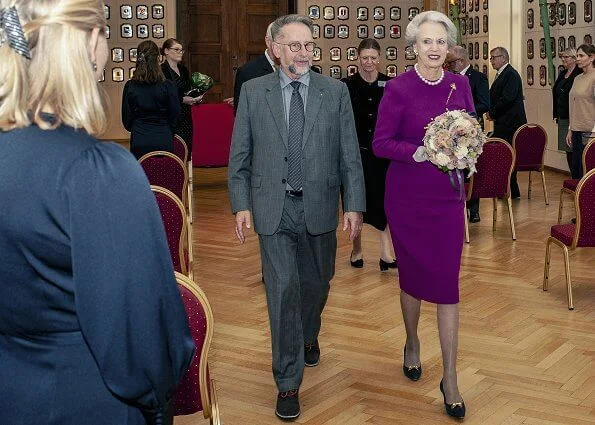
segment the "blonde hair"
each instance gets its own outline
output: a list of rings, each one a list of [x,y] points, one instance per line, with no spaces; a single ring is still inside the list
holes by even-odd
[[[6,43],[0,46],[0,120],[0,132],[28,126],[33,123],[44,129],[53,129],[62,124],[83,129],[89,134],[100,135],[107,127],[106,105],[104,91],[98,86],[88,50],[91,31],[99,27],[103,33],[106,23],[102,0],[0,0],[0,9],[15,6],[33,57],[29,60],[20,55]],[[50,122],[42,118],[43,111],[50,111],[56,118]]]
[[[561,55],[566,55],[570,57],[575,60],[577,59],[577,49],[575,48],[567,48],[561,52]]]

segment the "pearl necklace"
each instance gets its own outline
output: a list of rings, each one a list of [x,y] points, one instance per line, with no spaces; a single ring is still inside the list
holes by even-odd
[[[441,67],[441,76],[436,80],[432,81],[427,79],[422,76],[418,68],[418,64],[417,63],[414,65],[414,69],[419,78],[425,83],[431,86],[433,86],[437,85],[441,83],[443,79],[445,74],[443,69]]]

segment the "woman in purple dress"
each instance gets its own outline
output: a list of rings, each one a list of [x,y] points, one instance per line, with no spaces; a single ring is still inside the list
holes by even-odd
[[[423,144],[424,128],[431,120],[446,111],[461,109],[474,112],[473,100],[467,77],[443,71],[442,67],[449,47],[456,44],[456,27],[443,13],[429,11],[417,15],[408,26],[406,32],[407,42],[412,45],[418,58],[414,71],[404,73],[387,83],[384,96],[380,104],[373,146],[375,155],[391,160],[386,180],[385,207],[396,256],[399,260],[399,279],[401,290],[401,305],[407,335],[403,369],[408,378],[416,381],[421,377],[420,344],[417,332],[421,300],[437,304],[438,325],[443,361],[443,379],[440,384],[447,413],[452,416],[462,418],[465,414],[465,407],[458,389],[456,371],[459,307],[459,290],[458,285],[464,229],[464,200],[452,186],[448,175],[426,160]]]

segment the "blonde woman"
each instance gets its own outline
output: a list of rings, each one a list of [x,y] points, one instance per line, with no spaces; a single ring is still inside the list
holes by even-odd
[[[131,425],[166,423],[171,395],[191,360],[194,348],[183,307],[173,276],[172,265],[158,209],[143,173],[131,154],[115,144],[98,142],[97,138],[106,127],[106,104],[96,82],[108,58],[103,3],[96,0],[0,0],[0,25],[5,31],[0,43],[0,260],[0,424]]]

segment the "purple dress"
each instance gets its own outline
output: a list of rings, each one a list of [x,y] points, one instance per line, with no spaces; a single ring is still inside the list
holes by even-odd
[[[443,81],[437,85],[431,86],[421,80],[414,71],[409,71],[388,82],[379,109],[373,145],[373,151],[377,156],[390,159],[391,163],[386,177],[385,209],[396,255],[399,265],[399,279],[401,290],[416,298],[439,304],[453,304],[459,302],[459,291],[458,284],[464,233],[464,200],[460,199],[459,192],[452,187],[448,175],[429,162],[417,163],[412,157],[418,146],[423,144],[424,128],[433,118],[448,110],[462,109],[474,112],[473,100],[467,77],[446,72]]]

